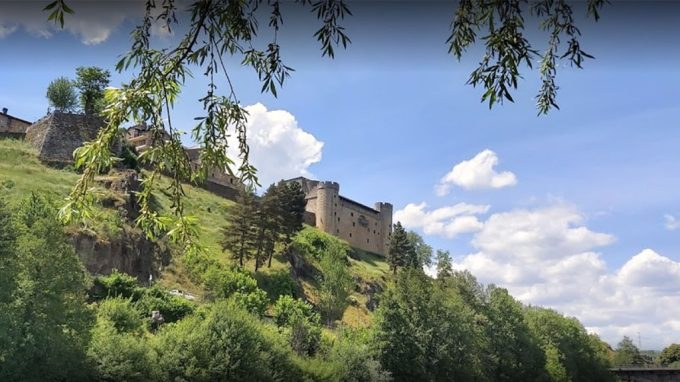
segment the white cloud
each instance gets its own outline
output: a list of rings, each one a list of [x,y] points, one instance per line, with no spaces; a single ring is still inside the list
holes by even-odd
[[[475,215],[484,214],[489,210],[490,205],[476,205],[464,203],[459,203],[455,205],[438,208],[430,211],[426,211],[427,204],[423,202],[419,204],[409,203],[402,209],[395,212],[394,217],[394,221],[399,221],[407,228],[412,229],[421,228],[425,234],[432,235],[439,235],[451,238],[463,233],[475,232],[482,228],[482,224]]]
[[[671,230],[671,231],[680,229],[680,221],[677,220],[673,215],[667,214],[665,215],[664,216],[665,222],[665,226],[667,230]]]
[[[106,41],[117,28],[127,19],[139,20],[144,15],[144,3],[134,1],[114,2],[113,1],[76,1],[68,3],[75,13],[65,15],[64,29],[77,36],[85,45],[95,45]],[[42,11],[44,5],[37,2],[27,1],[23,2],[12,1],[10,2],[0,2],[0,39],[9,36],[20,28],[35,36],[43,38],[49,38],[61,30],[52,21],[48,21],[49,11]],[[167,34],[167,30],[159,23],[155,23],[152,27],[152,34],[162,36]],[[160,9],[155,12],[160,13]]]
[[[615,239],[612,235],[591,231],[586,225],[585,216],[573,207],[560,204],[553,206],[528,210],[515,210],[491,215],[470,242],[477,251],[465,256],[453,265],[458,269],[468,269],[484,283],[492,283],[509,289],[511,293],[523,302],[554,308],[568,315],[577,317],[590,330],[596,332],[613,346],[625,335],[634,336],[640,331],[644,348],[661,348],[673,342],[680,342],[680,280],[680,262],[661,255],[650,249],[645,249],[633,256],[615,271],[609,270],[602,254],[597,249],[611,244]]]
[[[441,178],[439,182],[435,187],[435,193],[439,196],[443,196],[448,194],[453,186],[458,186],[467,189],[501,188],[515,185],[517,182],[516,175],[509,171],[497,172],[493,169],[498,163],[498,156],[492,151],[487,149],[477,154],[473,159],[465,160],[455,165],[446,175]]]
[[[324,143],[318,140],[311,134],[300,128],[296,119],[292,114],[284,110],[269,110],[260,103],[244,107],[248,111],[247,138],[250,149],[250,161],[258,170],[257,174],[260,184],[265,187],[274,182],[285,179],[301,176],[311,177],[313,175],[308,171],[311,165],[320,161],[322,156],[322,150]],[[229,147],[229,156],[236,159],[238,153],[238,145],[235,138],[230,138]]]

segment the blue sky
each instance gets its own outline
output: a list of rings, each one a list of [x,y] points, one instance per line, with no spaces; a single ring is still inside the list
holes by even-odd
[[[561,65],[558,75],[560,109],[537,118],[534,97],[539,85],[537,72],[528,70],[514,95],[516,102],[490,109],[479,101],[481,91],[464,84],[481,54],[475,47],[461,63],[447,54],[446,39],[453,4],[441,2],[416,7],[414,3],[380,2],[365,6],[356,4],[346,25],[353,42],[347,51],[339,51],[335,60],[323,59],[313,35],[314,25],[292,16],[280,37],[284,58],[296,70],[277,98],[260,93],[255,74],[231,64],[241,104],[253,106],[252,132],[266,140],[280,133],[281,139],[255,142],[258,164],[267,180],[302,175],[340,182],[343,195],[370,205],[376,201],[390,201],[407,226],[421,233],[434,247],[450,250],[458,267],[472,270],[482,281],[505,286],[524,302],[545,304],[580,318],[584,324],[614,345],[623,335],[642,336],[643,347],[660,347],[671,341],[680,342],[680,323],[660,308],[680,304],[680,230],[671,218],[680,219],[680,102],[680,7],[669,2],[651,6],[633,2],[613,4],[605,10],[599,24],[581,18],[583,49],[597,57],[580,70]],[[70,24],[69,31],[59,33],[46,26],[39,12],[6,10],[0,18],[0,47],[13,55],[0,65],[0,104],[17,117],[33,120],[46,114],[45,86],[58,75],[74,76],[76,66],[95,65],[112,69],[117,57],[128,48],[128,34],[142,8],[134,2],[104,13],[83,6],[80,16],[94,21]],[[188,130],[201,110],[197,101],[205,87],[199,77],[187,85],[173,118]],[[448,195],[438,196],[434,188],[446,174],[463,161],[467,161],[452,178]],[[488,181],[503,171],[514,174],[515,184],[494,188]],[[483,167],[471,159],[490,149],[486,157],[497,160],[496,167]],[[113,86],[129,78],[130,73],[113,73]],[[464,177],[477,176],[475,186],[466,189]],[[170,44],[174,37],[156,37],[157,44]],[[457,210],[441,218],[446,208],[458,205]],[[544,270],[545,275],[537,278],[529,274]]]

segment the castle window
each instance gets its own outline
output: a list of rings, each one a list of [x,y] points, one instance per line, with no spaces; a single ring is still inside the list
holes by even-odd
[[[355,222],[352,222],[352,226],[354,227],[355,226]]]
[[[352,211],[351,214],[352,218],[354,215]]]
[[[352,237],[352,233],[351,234],[350,232],[349,237]]]
[[[376,232],[377,231],[373,230],[373,234],[376,234]]]
[[[371,242],[369,241],[371,240],[367,238],[367,243]]]
[[[336,229],[336,233],[339,234],[340,230],[339,232],[339,229]]]
[[[337,203],[335,203],[334,206],[337,207]]]
[[[337,212],[334,212],[334,216],[337,216]]]
[[[338,216],[337,221],[340,222],[340,217],[339,218]]]

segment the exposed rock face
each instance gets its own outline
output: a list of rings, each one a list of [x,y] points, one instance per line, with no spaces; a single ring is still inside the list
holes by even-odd
[[[139,204],[135,193],[141,190],[141,183],[138,174],[135,170],[119,170],[99,181],[105,186],[104,187],[112,191],[117,196],[109,199],[101,200],[105,207],[118,209],[119,213],[129,221],[134,221],[139,215]]]
[[[38,156],[41,161],[51,164],[64,165],[73,163],[73,151],[84,143],[95,139],[100,129],[104,124],[103,119],[79,114],[65,113],[56,111],[49,114],[28,127],[25,139],[38,150]]]
[[[377,295],[381,293],[383,289],[379,284],[375,283],[366,283],[364,287],[364,291],[363,291],[367,298],[366,307],[369,311],[374,311],[378,306],[378,302]]]
[[[90,231],[80,231],[70,237],[79,257],[88,271],[93,274],[109,274],[115,269],[136,277],[142,284],[158,277],[162,268],[170,263],[170,251],[164,245],[150,241],[139,230],[125,228],[118,239],[106,239],[98,238],[96,234]]]

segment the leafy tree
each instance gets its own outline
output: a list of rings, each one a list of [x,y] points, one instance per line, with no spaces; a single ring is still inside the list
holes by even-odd
[[[301,355],[311,355],[315,353],[319,345],[321,333],[319,324],[320,320],[318,313],[314,312],[312,306],[301,300],[296,300],[289,296],[281,296],[274,305],[274,317],[278,326],[286,328],[286,333],[290,340],[290,344],[294,351]]]
[[[205,273],[205,285],[211,292],[213,298],[222,299],[230,299],[236,302],[238,306],[250,312],[261,316],[266,308],[267,302],[267,293],[258,288],[256,280],[249,275],[246,271],[238,269],[234,270],[213,266]]]
[[[547,376],[544,368],[545,362],[544,352],[532,336],[524,319],[523,308],[506,290],[501,288],[491,287],[486,311],[487,321],[484,326],[485,336],[488,341],[488,348],[491,356],[487,368],[490,372],[491,381],[537,381],[544,380]]]
[[[354,284],[354,280],[349,272],[346,254],[347,252],[344,246],[332,246],[327,247],[325,254],[319,263],[321,272],[321,276],[319,280],[319,299],[318,306],[329,326],[337,319],[341,317],[348,303],[348,299]]]
[[[407,231],[407,237],[415,251],[417,259],[418,267],[421,268],[424,266],[428,266],[432,264],[432,260],[433,250],[431,246],[425,243],[424,239],[420,235],[413,231]]]
[[[644,359],[640,352],[638,348],[628,336],[624,336],[622,340],[618,344],[614,355],[613,362],[614,366],[644,366]]]
[[[92,338],[87,351],[87,356],[92,368],[92,378],[101,381],[152,381],[155,373],[153,354],[147,340],[132,333],[117,329],[116,324],[100,315],[92,332]]]
[[[609,365],[597,338],[588,334],[582,324],[573,318],[567,318],[552,310],[535,307],[529,307],[524,310],[525,319],[531,333],[543,349],[546,355],[546,370],[554,381],[570,381],[575,382],[598,381],[613,381],[613,376],[608,372]]]
[[[328,358],[338,366],[334,380],[342,382],[388,382],[392,380],[390,374],[384,369],[371,350],[367,340],[362,340],[359,335],[348,330],[344,330],[333,345]]]
[[[281,200],[282,196],[281,191],[275,184],[271,184],[260,200],[257,212],[257,218],[256,223],[257,229],[255,255],[255,272],[261,267],[268,258],[270,266],[276,244],[280,241],[282,233],[283,217],[281,213]]]
[[[223,230],[223,235],[222,248],[225,250],[229,249],[233,254],[234,258],[238,259],[240,268],[244,266],[244,261],[251,257],[255,249],[256,245],[255,239],[257,233],[257,229],[255,225],[258,207],[256,197],[252,190],[246,190],[239,193],[239,197],[236,203],[230,206],[228,213],[228,225]]]
[[[383,293],[376,317],[376,325],[375,343],[381,364],[391,374],[395,381],[472,381],[481,376],[480,366],[477,357],[479,349],[475,344],[476,331],[473,312],[463,304],[462,300],[448,290],[435,286],[431,279],[422,272],[414,269],[405,269],[397,275],[395,285]]]
[[[52,107],[56,110],[62,112],[72,112],[76,110],[78,104],[77,95],[72,81],[65,77],[59,77],[51,82],[48,86],[46,96],[48,99],[50,107]]]
[[[101,68],[92,66],[94,67],[78,67],[76,70],[76,76],[75,87],[79,89],[80,93],[80,105],[85,114],[93,116],[99,115],[103,108],[104,96],[104,90],[109,84],[110,72]]]
[[[680,363],[680,344],[671,344],[662,350],[661,354],[659,356],[658,361],[661,365],[668,366],[674,364]]]
[[[416,252],[403,227],[399,221],[394,226],[387,258],[390,268],[395,275],[398,268],[403,268],[407,267],[418,268],[418,261]]]
[[[134,306],[131,300],[118,297],[103,300],[97,309],[98,319],[108,321],[116,331],[124,333],[140,333],[144,327],[142,318],[139,311]]]
[[[437,260],[437,278],[441,279],[452,276],[453,272],[451,260],[449,251],[437,250],[436,254]]]
[[[44,198],[32,194],[22,202],[16,218],[18,234],[15,260],[17,287],[12,295],[8,313],[11,318],[9,331],[0,335],[14,336],[8,340],[0,341],[1,345],[10,344],[10,349],[0,349],[0,355],[7,355],[0,363],[0,380],[11,381],[19,379],[23,381],[62,380],[83,378],[86,369],[84,364],[86,345],[89,340],[89,331],[93,323],[93,317],[85,302],[88,278],[70,242],[56,216],[56,211]]]
[[[229,135],[237,136],[239,143],[239,172],[245,181],[256,183],[255,169],[249,162],[245,112],[233,86],[228,86],[224,94],[219,93],[217,84],[221,81],[232,84],[224,59],[232,57],[255,71],[262,85],[261,90],[275,95],[293,70],[283,62],[276,36],[283,23],[283,15],[280,0],[270,1],[266,6],[256,1],[235,2],[197,1],[186,8],[186,17],[177,17],[176,1],[168,0],[161,3],[148,0],[144,20],[133,30],[131,50],[121,58],[115,68],[120,71],[136,68],[136,76],[119,88],[108,91],[105,96],[107,126],[101,130],[97,138],[75,153],[77,164],[83,167],[83,173],[73,190],[67,206],[63,210],[63,219],[70,220],[82,215],[77,212],[88,208],[90,200],[87,196],[96,175],[111,159],[110,147],[116,130],[133,115],[143,121],[149,121],[153,133],[160,135],[165,132],[172,136],[168,143],[152,148],[142,159],[152,172],[143,186],[139,223],[148,233],[155,227],[174,226],[168,231],[187,245],[187,250],[196,251],[196,233],[183,211],[183,196],[181,180],[188,178],[192,170],[182,150],[180,135],[172,126],[171,109],[184,84],[190,68],[195,65],[201,67],[208,82],[206,95],[200,99],[205,112],[192,131],[192,136],[205,150],[198,174],[212,167],[225,168],[234,162],[234,158],[228,158],[223,143]],[[566,0],[541,0],[530,5],[528,1],[499,1],[465,0],[460,2],[454,15],[448,40],[450,53],[460,58],[467,49],[478,41],[483,41],[485,50],[479,66],[471,73],[468,83],[483,88],[482,101],[488,101],[490,107],[505,100],[512,101],[511,90],[517,87],[523,65],[531,66],[535,58],[540,60],[539,71],[543,82],[537,98],[538,113],[545,113],[556,104],[557,87],[555,78],[559,60],[565,59],[571,64],[581,68],[584,59],[593,57],[582,50],[579,40],[580,32],[574,22],[574,11]],[[309,6],[322,25],[314,35],[321,44],[322,55],[333,58],[337,47],[351,42],[341,20],[352,14],[345,0],[299,1],[300,6]],[[159,186],[156,175],[162,171],[172,174],[169,190],[172,201],[172,216],[160,216],[148,207],[148,196]],[[174,27],[180,20],[188,22],[174,47],[160,49],[153,46],[151,37],[153,20]],[[548,48],[541,56],[525,36],[525,17],[528,13],[537,17],[541,29],[548,34]],[[55,0],[46,7],[50,19],[63,25],[63,15],[72,11],[63,0]],[[587,0],[587,15],[597,18],[606,0]],[[271,42],[262,44],[259,25],[267,25],[272,36]],[[262,22],[261,17],[268,17],[268,23]],[[559,45],[566,40],[566,49]]]

